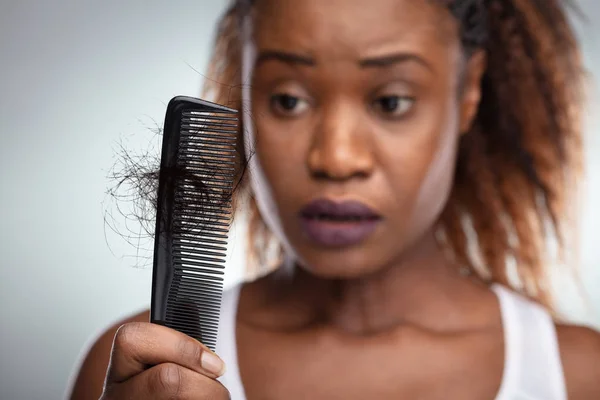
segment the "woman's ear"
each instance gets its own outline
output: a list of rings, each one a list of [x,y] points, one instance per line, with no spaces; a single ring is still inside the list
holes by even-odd
[[[471,55],[465,67],[462,80],[462,84],[460,112],[460,133],[461,135],[469,131],[476,115],[480,104],[482,90],[481,86],[481,82],[487,66],[487,58],[484,50],[480,50]]]

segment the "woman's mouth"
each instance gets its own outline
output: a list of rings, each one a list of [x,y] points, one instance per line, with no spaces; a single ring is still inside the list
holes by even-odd
[[[316,244],[327,247],[343,247],[355,245],[366,239],[375,229],[381,220],[379,215],[363,203],[356,201],[343,201],[339,202],[327,199],[318,199],[307,204],[300,212],[301,227],[305,234]]]

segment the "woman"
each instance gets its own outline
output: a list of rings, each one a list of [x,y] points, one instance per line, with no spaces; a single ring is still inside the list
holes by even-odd
[[[265,252],[269,232],[282,246],[285,263],[273,272],[225,293],[217,353],[222,359],[184,335],[149,323],[146,312],[109,329],[91,350],[80,370],[72,399],[228,399],[282,399],[600,399],[600,336],[592,330],[554,322],[546,259],[550,252],[543,235],[550,233],[568,250],[569,197],[580,168],[579,90],[581,65],[577,46],[560,0],[370,0],[256,0],[234,2],[220,25],[212,71],[214,100],[245,110],[244,130],[252,196],[260,212],[252,228],[259,252]],[[237,97],[231,88],[243,88]]]

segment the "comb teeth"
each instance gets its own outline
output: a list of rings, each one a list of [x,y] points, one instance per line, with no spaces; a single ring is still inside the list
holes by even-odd
[[[161,173],[159,185],[159,200],[153,281],[152,322],[163,324],[197,339],[214,351],[216,344],[222,294],[227,241],[232,211],[231,199],[235,174],[238,119],[236,111],[222,106],[196,99],[177,97],[169,104],[165,125],[161,169],[165,171],[176,171],[170,175]]]

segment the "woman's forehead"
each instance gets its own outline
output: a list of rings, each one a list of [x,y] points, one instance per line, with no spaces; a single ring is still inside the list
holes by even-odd
[[[435,62],[434,58],[439,58],[442,63],[448,62],[448,55],[453,61],[455,50],[460,48],[456,21],[444,6],[428,0],[371,0],[367,3],[363,0],[260,0],[255,4],[254,39],[259,50],[284,50],[316,59],[334,61],[350,61],[355,63],[357,59],[376,57],[399,52],[416,54]]]
[[[401,43],[418,46],[445,46],[458,40],[456,22],[445,8],[436,2],[424,0],[329,0],[257,0],[255,6],[254,37],[258,47],[289,49],[318,53],[321,47],[327,51],[354,52],[363,57],[365,52],[385,52],[388,47]]]

